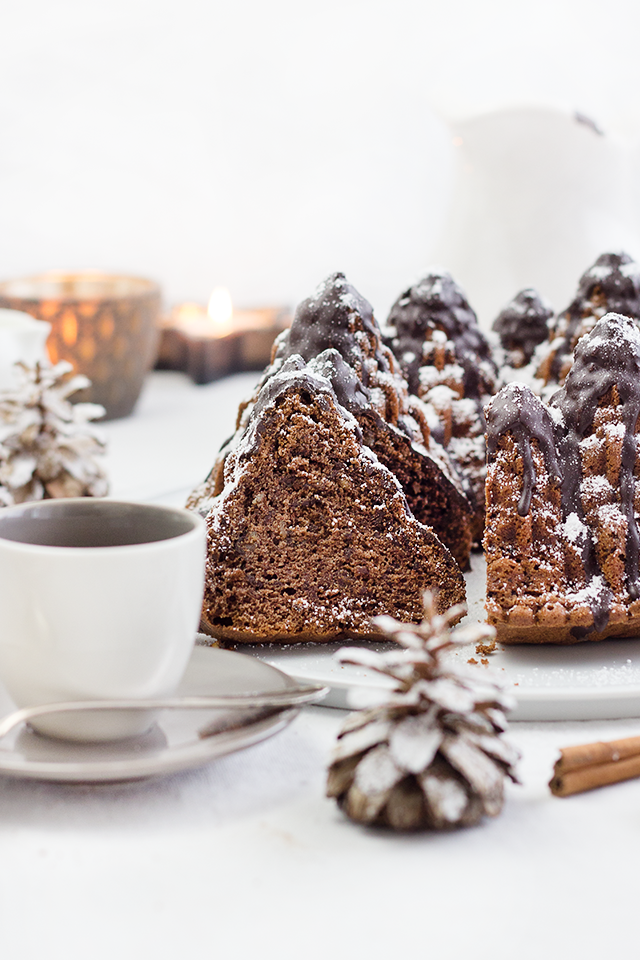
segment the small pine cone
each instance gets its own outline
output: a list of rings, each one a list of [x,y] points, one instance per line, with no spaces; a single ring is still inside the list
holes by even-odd
[[[395,679],[397,686],[386,703],[349,716],[338,739],[328,776],[327,792],[351,819],[365,824],[386,826],[396,830],[443,829],[476,824],[483,816],[496,816],[503,808],[505,776],[518,783],[514,768],[519,755],[501,736],[506,726],[504,711],[511,705],[499,686],[483,676],[481,682],[468,673],[457,672],[442,660],[442,653],[456,644],[485,641],[493,632],[487,627],[449,629],[450,622],[460,615],[456,608],[443,617],[436,615],[432,596],[425,596],[425,618],[420,625],[402,624],[387,618],[377,618],[375,625],[405,649],[383,653],[350,649],[342,652],[342,660],[373,668]]]
[[[430,761],[419,771],[407,770],[407,765],[399,763],[388,740],[354,755],[334,759],[329,770],[327,794],[337,800],[340,806],[351,819],[373,825],[384,825],[401,830],[426,828],[441,829],[475,824],[484,816],[496,816],[503,807],[505,774],[516,780],[510,768],[517,759],[516,751],[504,749],[501,759],[491,755],[464,737],[452,738],[442,737]],[[350,745],[348,736],[343,747],[348,750]]]
[[[19,364],[22,380],[17,389],[0,394],[0,506],[45,498],[103,496],[109,491],[103,466],[104,440],[89,421],[104,413],[103,408],[93,404],[70,404],[68,396],[89,382],[83,377],[67,378],[71,368],[69,364],[61,363],[55,366],[39,364],[32,368]]]

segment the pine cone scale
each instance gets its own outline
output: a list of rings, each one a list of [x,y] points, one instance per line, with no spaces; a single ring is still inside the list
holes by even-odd
[[[466,821],[465,816],[470,805],[470,797],[462,782],[451,775],[450,770],[434,767],[429,771],[420,775],[418,779],[425,798],[430,825],[437,829],[449,828]]]
[[[425,806],[423,793],[414,776],[403,779],[389,797],[386,808],[386,824],[396,830],[415,830],[423,824],[425,819]]]
[[[360,753],[341,761],[334,761],[331,766],[329,771],[327,785],[327,796],[331,798],[337,798],[346,793],[353,781],[356,768],[363,754]]]
[[[443,737],[443,731],[436,723],[436,719],[431,712],[425,715],[408,716],[393,728],[390,738],[390,749],[395,760],[410,773],[415,774],[419,773],[430,764],[442,743]]]
[[[385,721],[377,721],[342,735],[337,743],[334,754],[334,760],[340,760],[357,753],[361,753],[388,740],[391,724]]]
[[[442,752],[453,768],[458,771],[471,786],[473,790],[484,804],[486,813],[492,816],[500,812],[503,800],[503,788],[504,778],[502,769],[483,752],[472,745],[465,738],[459,737],[453,738],[446,737],[442,745]]]

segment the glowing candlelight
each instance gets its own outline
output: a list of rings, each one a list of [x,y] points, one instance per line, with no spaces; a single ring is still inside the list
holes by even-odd
[[[228,290],[223,287],[216,287],[212,292],[208,303],[207,314],[215,326],[216,332],[220,337],[230,332],[233,328],[233,309],[231,297]]]
[[[234,309],[229,291],[222,287],[215,287],[210,296],[207,307],[194,302],[184,302],[174,307],[164,322],[157,366],[166,369],[185,370],[196,383],[206,383],[235,371],[262,369],[269,361],[274,338],[291,322],[288,311],[283,308]]]
[[[185,302],[174,308],[169,324],[182,331],[189,337],[200,339],[222,338],[232,333],[236,327],[231,298],[227,288],[217,287],[212,291],[206,310],[201,304],[194,302]]]

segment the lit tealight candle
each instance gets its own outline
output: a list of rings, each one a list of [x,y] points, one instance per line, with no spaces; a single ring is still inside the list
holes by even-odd
[[[158,364],[159,368],[185,370],[196,383],[203,384],[235,371],[261,369],[269,362],[273,340],[291,321],[287,310],[269,308],[249,310],[234,310],[229,292],[225,288],[217,287],[212,292],[207,307],[197,303],[185,302],[175,307],[163,326]]]
[[[231,297],[225,288],[215,288],[210,297],[207,308],[198,303],[186,302],[175,307],[164,328],[160,349],[160,365],[185,370],[196,383],[204,384],[223,376],[236,368],[237,339],[239,334],[235,327]]]

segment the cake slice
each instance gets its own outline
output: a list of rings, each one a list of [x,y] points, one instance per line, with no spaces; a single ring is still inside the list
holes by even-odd
[[[364,442],[357,419],[342,406],[326,373],[326,360],[307,363],[295,355],[266,381],[251,408],[243,433],[225,459],[223,490],[213,498],[203,488],[190,504],[205,516],[208,528],[208,547],[202,627],[207,633],[229,642],[300,642],[376,636],[370,618],[385,613],[406,622],[418,622],[423,614],[422,597],[424,589],[436,590],[441,612],[465,599],[464,581],[457,563],[435,533],[412,516],[400,483]],[[346,391],[361,389],[354,372],[350,382],[343,385]]]
[[[200,495],[215,495],[222,489],[224,462],[243,434],[260,390],[290,360],[297,357],[304,362],[319,361],[316,366],[331,383],[341,405],[357,419],[364,442],[397,478],[402,486],[412,512],[419,521],[433,528],[463,569],[467,568],[472,540],[472,509],[457,473],[444,449],[431,436],[428,419],[429,409],[416,396],[412,396],[400,368],[391,351],[384,344],[371,306],[340,273],[334,273],[319,287],[315,294],[298,306],[290,329],[283,332],[276,341],[272,363],[265,372],[252,397],[240,408],[235,436],[222,450]]]
[[[640,424],[640,333],[633,319],[609,312],[578,343],[569,375],[548,406],[520,383],[506,386],[487,407],[488,467],[485,548],[487,560],[487,614],[502,643],[543,642],[561,643],[640,635],[639,533],[640,493],[636,478],[640,472],[637,435]]]

